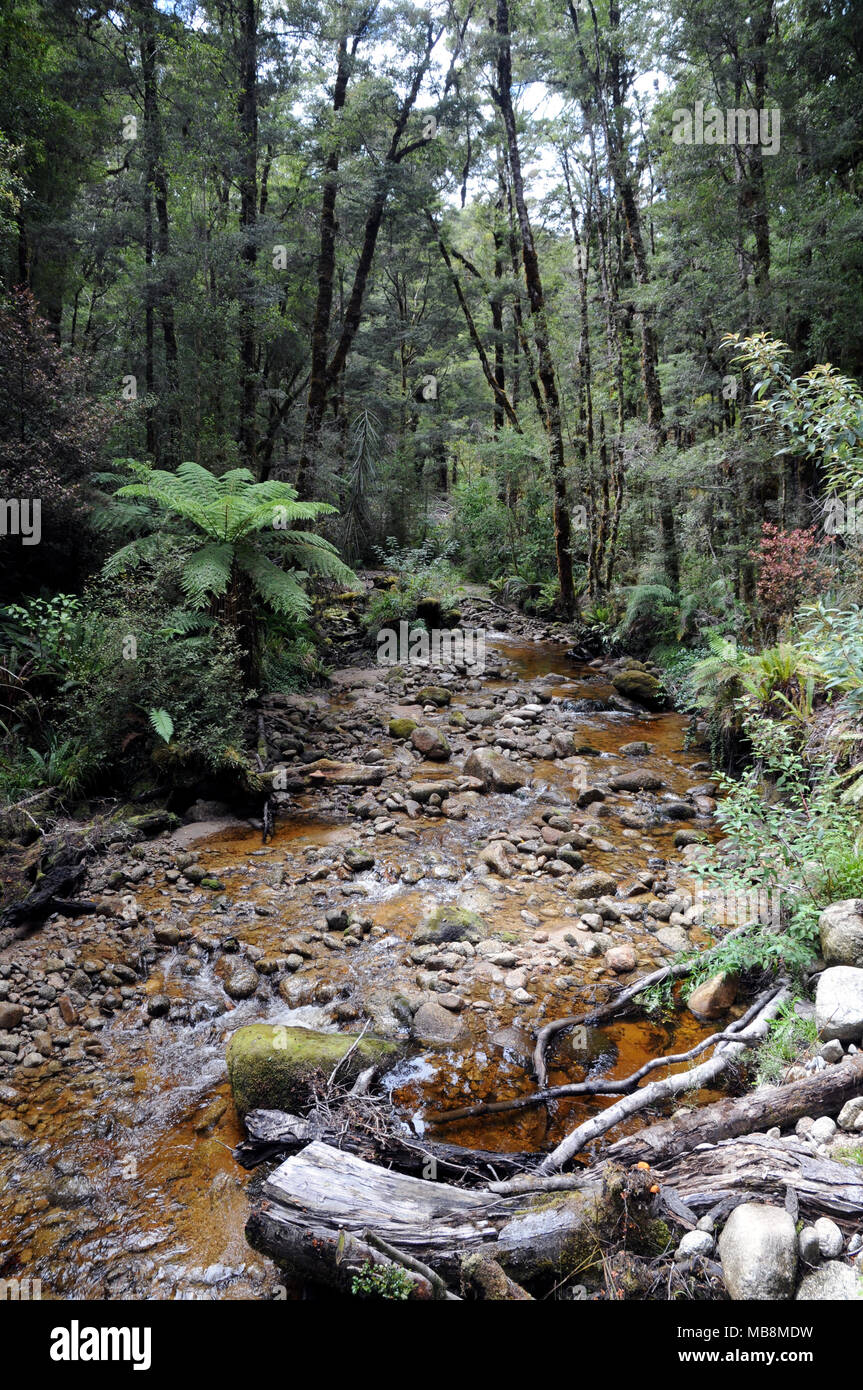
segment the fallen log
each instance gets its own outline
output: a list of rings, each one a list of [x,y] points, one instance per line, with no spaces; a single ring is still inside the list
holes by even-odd
[[[535,1168],[540,1160],[539,1155],[514,1152],[508,1153],[475,1149],[435,1142],[396,1132],[384,1124],[362,1128],[346,1124],[337,1113],[301,1117],[278,1111],[258,1109],[250,1112],[244,1119],[248,1138],[233,1151],[236,1158],[247,1170],[279,1154],[296,1152],[317,1140],[375,1163],[392,1167],[406,1174],[435,1178],[440,1171],[452,1182],[469,1178],[482,1182]]]
[[[606,1152],[607,1157],[625,1165],[643,1161],[654,1165],[667,1157],[689,1152],[698,1145],[733,1138],[776,1126],[786,1128],[805,1116],[817,1117],[837,1114],[847,1100],[863,1093],[863,1052],[806,1079],[779,1086],[761,1087],[741,1097],[716,1102],[683,1115],[677,1115],[614,1143]]]
[[[576,1128],[542,1161],[539,1171],[545,1175],[558,1170],[590,1143],[636,1113],[686,1091],[702,1089],[718,1081],[747,1048],[764,1037],[772,1020],[788,997],[788,991],[781,985],[762,993],[757,1002],[760,1010],[739,1035],[740,1041],[719,1043],[711,1059],[684,1071],[648,1085],[612,1105]]]
[[[366,766],[352,763],[343,763],[328,759],[321,759],[304,767],[303,773],[312,784],[362,786],[380,784],[391,769],[383,765]]]
[[[384,1246],[434,1270],[449,1286],[460,1286],[463,1260],[480,1252],[490,1254],[508,1277],[522,1285],[538,1277],[552,1283],[566,1279],[600,1261],[600,1241],[612,1234],[622,1215],[621,1200],[603,1190],[599,1180],[589,1190],[531,1197],[499,1197],[488,1191],[470,1191],[395,1173],[316,1141],[280,1166],[263,1185],[263,1199],[253,1208],[245,1232],[250,1244],[297,1275],[321,1284],[345,1288],[345,1274],[376,1240],[378,1255]],[[649,1175],[641,1171],[627,1175],[626,1211],[632,1216],[642,1198],[649,1204]]]
[[[863,1214],[863,1167],[839,1162],[820,1156],[798,1139],[772,1140],[763,1135],[751,1135],[744,1139],[728,1139],[710,1148],[704,1147],[659,1166],[658,1175],[662,1188],[668,1187],[694,1211],[703,1211],[726,1199],[729,1208],[738,1203],[760,1197],[782,1205],[790,1188],[797,1199],[799,1215],[809,1222],[825,1215],[842,1225],[858,1228]]]

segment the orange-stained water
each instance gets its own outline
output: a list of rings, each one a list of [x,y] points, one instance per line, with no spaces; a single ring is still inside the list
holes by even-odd
[[[92,1038],[93,1053],[58,1069],[18,1070],[11,1080],[19,1096],[0,1108],[0,1117],[23,1123],[31,1139],[25,1148],[0,1147],[0,1276],[40,1278],[43,1298],[265,1297],[280,1276],[244,1242],[249,1175],[235,1162],[231,1150],[241,1137],[225,1077],[223,1048],[233,1027],[259,1018],[289,1017],[285,1004],[248,1000],[226,1009],[221,980],[208,964],[190,975],[186,955],[170,951],[159,955],[146,989],[202,1008],[200,1022],[132,1028],[121,1013]],[[468,1037],[457,1049],[424,1051],[403,1066],[393,1093],[394,1103],[419,1132],[460,1144],[507,1151],[543,1149],[609,1101],[568,1099],[554,1105],[435,1127],[430,1117],[465,1104],[518,1097],[534,1089],[522,1057],[533,1047],[530,1030],[555,1017],[581,1012],[609,996],[610,978],[600,962],[585,960],[567,968],[576,983],[561,987],[562,967],[531,983],[534,1005],[520,1011],[499,984],[481,985],[471,996],[488,1004],[488,1014],[467,1010]],[[334,953],[312,970],[347,999],[358,986],[386,989],[405,974],[403,949],[431,904],[457,897],[478,837],[527,819],[532,807],[493,795],[465,822],[419,817],[413,843],[382,835],[375,843],[376,866],[361,905],[382,931],[355,950]],[[294,883],[287,897],[279,873],[310,847],[342,847],[354,839],[350,823],[327,811],[326,791],[297,800],[294,815],[279,824],[274,841],[262,850],[258,831],[237,826],[196,847],[203,867],[223,879],[229,903],[249,907],[231,923],[240,942],[278,955],[290,934],[311,927],[339,897],[331,882]],[[684,751],[685,722],[680,716],[582,715],[578,736],[605,756],[627,741],[648,740],[655,751],[638,763],[655,769],[669,790],[682,793],[696,781],[690,770],[699,755]],[[667,1022],[622,1021],[601,1029],[591,1053],[590,1076],[625,1077],[650,1057],[685,1050],[712,1030],[684,1010]],[[520,915],[528,905],[552,940],[572,927],[560,886],[542,877],[505,884],[482,911],[512,942],[528,942],[535,930]],[[543,688],[565,699],[605,696],[609,688],[590,668],[573,666],[558,644],[516,642],[494,636],[500,652],[523,681],[560,673],[560,682]],[[623,838],[616,819],[599,822],[613,848],[590,851],[590,865],[625,876],[645,866],[650,855],[673,859],[673,824],[662,824]],[[37,961],[70,944],[68,923],[50,923],[18,949]],[[586,1066],[564,1037],[551,1056],[550,1084],[582,1080]],[[573,768],[542,761],[534,763],[534,794],[551,789],[573,796]],[[145,912],[184,901],[159,886],[135,890]],[[413,887],[399,877],[410,861],[421,861],[427,874]],[[110,963],[114,946],[89,943],[85,953]],[[319,1027],[324,1016],[314,1007],[289,1016]],[[446,769],[423,765],[422,776],[446,775]],[[590,770],[602,775],[604,758],[589,758]],[[207,929],[189,910],[193,933]],[[333,700],[349,710],[350,693]]]

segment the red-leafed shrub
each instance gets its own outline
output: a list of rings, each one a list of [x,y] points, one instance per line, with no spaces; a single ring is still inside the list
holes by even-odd
[[[816,578],[819,563],[815,527],[785,531],[768,522],[763,522],[759,548],[749,554],[758,564],[757,596],[761,607],[764,625],[772,631],[777,629],[783,617],[793,612],[804,597],[811,592]]]

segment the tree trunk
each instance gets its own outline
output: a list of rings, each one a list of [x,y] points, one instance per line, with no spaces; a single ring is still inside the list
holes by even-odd
[[[239,74],[240,94],[238,102],[241,142],[240,194],[241,258],[243,266],[240,293],[239,314],[240,404],[238,437],[244,464],[254,472],[256,464],[255,286],[257,197],[257,152],[258,130],[257,95],[257,0],[241,0],[240,13]]]
[[[497,67],[497,87],[492,93],[501,113],[506,137],[513,193],[521,241],[522,259],[537,351],[537,371],[543,391],[552,486],[556,560],[563,613],[571,616],[575,606],[571,546],[571,523],[567,490],[560,401],[556,374],[551,348],[540,269],[526,203],[511,90],[512,78],[508,0],[497,0],[496,24],[499,41]]]

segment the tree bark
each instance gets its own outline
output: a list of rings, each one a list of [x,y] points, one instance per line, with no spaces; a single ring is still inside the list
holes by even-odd
[[[498,36],[497,85],[491,94],[501,113],[505,131],[514,200],[521,240],[522,260],[533,324],[538,363],[537,370],[543,392],[552,486],[556,560],[563,613],[571,616],[575,607],[571,546],[571,524],[566,477],[560,399],[550,340],[540,268],[525,198],[523,178],[512,97],[512,76],[509,10],[507,0],[497,0],[496,27]]]
[[[257,0],[241,0],[240,11],[239,73],[240,93],[238,104],[241,140],[240,197],[241,257],[243,268],[240,291],[239,324],[240,405],[238,439],[244,464],[254,472],[256,463],[255,285],[257,200],[257,154],[258,132],[257,88]]]

